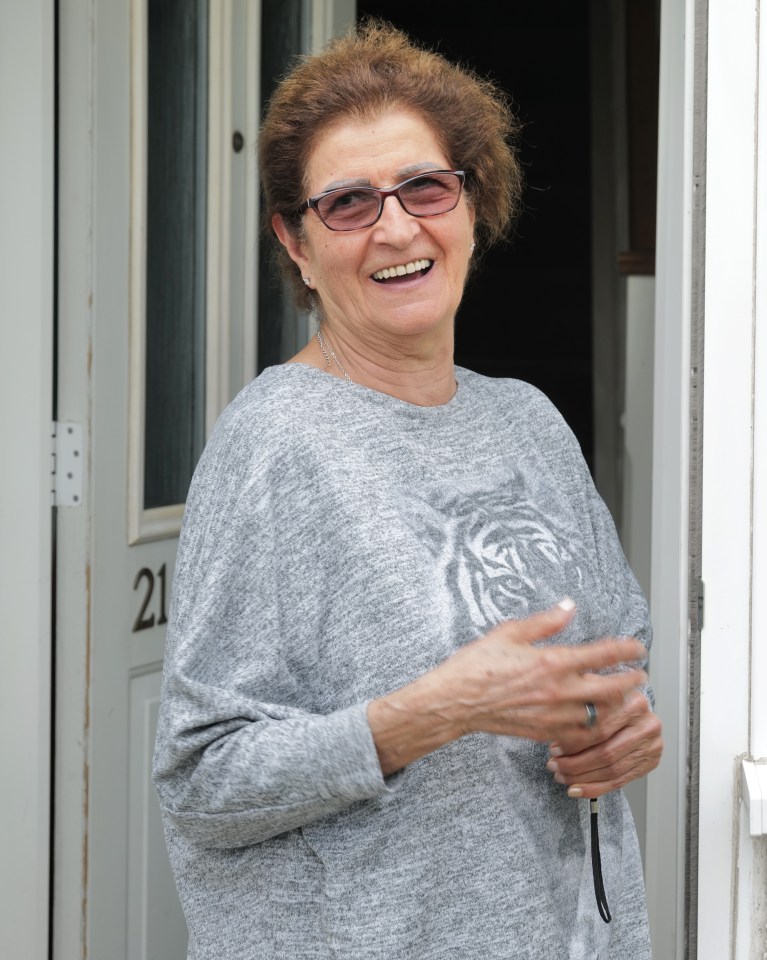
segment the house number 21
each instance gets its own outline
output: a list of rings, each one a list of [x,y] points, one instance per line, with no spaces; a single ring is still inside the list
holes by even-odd
[[[166,566],[164,562],[156,574],[148,567],[144,567],[139,570],[134,580],[133,591],[143,590],[140,608],[133,625],[132,632],[136,632],[165,624],[167,620],[166,609]],[[159,582],[159,616],[155,620],[155,613],[152,609],[156,582]]]

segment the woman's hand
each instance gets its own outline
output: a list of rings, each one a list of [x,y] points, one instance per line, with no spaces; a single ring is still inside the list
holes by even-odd
[[[631,781],[646,775],[658,766],[663,748],[661,721],[652,711],[645,695],[638,690],[628,696],[620,712],[602,720],[590,731],[576,732],[564,736],[550,745],[552,758],[547,765],[557,782],[569,785],[568,792],[570,796],[595,798],[624,786]]]
[[[538,644],[562,631],[574,614],[571,601],[519,621],[506,621],[482,637],[460,648],[438,667],[399,690],[369,703],[368,717],[384,775],[468,733],[479,732],[523,737],[545,742],[573,738],[585,727],[585,703],[595,703],[601,724],[616,730],[620,724],[626,697],[647,680],[645,672],[633,666],[647,657],[645,647],[635,639],[604,639],[578,646]],[[598,737],[591,736],[587,743],[595,743]]]
[[[566,604],[522,620],[502,623],[481,638],[461,648],[436,670],[454,696],[453,715],[463,734],[478,731],[546,741],[585,734],[586,703],[593,703],[603,721],[616,727],[622,720],[626,696],[647,681],[645,672],[634,665],[647,656],[644,646],[635,639],[603,639],[579,646],[537,645],[538,641],[549,638],[562,630],[572,617],[572,607]]]

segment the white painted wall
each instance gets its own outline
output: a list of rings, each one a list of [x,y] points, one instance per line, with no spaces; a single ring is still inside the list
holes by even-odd
[[[753,350],[753,462],[752,513],[750,715],[748,758],[743,762],[750,767],[752,790],[743,782],[743,804],[740,813],[738,860],[739,893],[737,903],[736,935],[737,959],[750,960],[767,957],[767,70],[760,69],[758,84],[758,132],[756,217],[755,298]],[[759,24],[759,53],[767,52],[767,17],[761,17]]]
[[[750,722],[750,753],[752,758],[767,760],[767,69],[761,67],[759,75],[758,149],[756,215],[756,281],[753,352],[754,359],[753,380],[753,426],[752,569],[751,598],[752,624]],[[759,25],[759,46],[762,56],[767,55],[767,17],[762,16]]]
[[[760,725],[767,693],[767,676],[751,672],[762,661],[764,637],[753,632],[760,619],[765,585],[754,582],[756,547],[761,551],[762,517],[764,491],[754,487],[756,461],[762,469],[766,438],[754,434],[754,399],[763,404],[763,385],[755,381],[757,342],[762,350],[767,320],[764,314],[764,223],[760,211],[764,205],[766,146],[758,153],[759,130],[757,119],[765,108],[758,95],[766,80],[759,72],[759,4],[709,0],[708,56],[705,341],[702,564],[706,593],[705,618],[701,640],[700,760],[698,924],[698,960],[761,960],[767,950],[765,920],[765,840],[746,836],[740,792],[740,759],[755,745],[764,746]]]
[[[3,956],[17,960],[42,960],[48,956],[48,866],[50,755],[51,613],[51,512],[50,485],[53,321],[54,53],[54,0],[28,0],[0,6],[0,313],[0,407],[3,467],[0,471],[0,759],[3,787],[0,791],[0,947]]]

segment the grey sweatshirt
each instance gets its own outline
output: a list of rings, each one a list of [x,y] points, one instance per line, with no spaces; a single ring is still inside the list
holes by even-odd
[[[162,809],[170,858],[189,930],[189,960],[647,960],[650,955],[641,862],[629,807],[620,791],[599,801],[603,871],[613,922],[606,926],[597,911],[592,883],[587,800],[572,800],[546,769],[548,747],[526,739],[469,734],[384,779],[366,717],[366,703],[416,678],[504,619],[525,617],[569,595],[578,603],[575,619],[552,642],[575,644],[607,635],[633,635],[650,644],[647,605],[622,553],[610,515],[596,491],[576,440],[557,410],[536,388],[518,381],[486,378],[459,367],[455,398],[440,407],[416,406],[294,363],[265,370],[223,412],[200,460],[189,491],[174,578],[153,775]]]

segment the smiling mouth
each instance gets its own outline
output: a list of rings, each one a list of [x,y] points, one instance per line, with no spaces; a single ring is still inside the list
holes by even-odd
[[[424,274],[432,265],[433,261],[426,259],[419,259],[403,264],[382,269],[372,274],[372,279],[381,282],[392,280],[398,280],[404,277],[409,277],[415,274]]]

